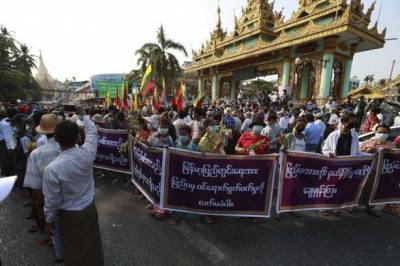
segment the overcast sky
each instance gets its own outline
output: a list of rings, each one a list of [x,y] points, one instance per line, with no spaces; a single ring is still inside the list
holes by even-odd
[[[52,76],[62,81],[66,78],[88,79],[92,74],[111,73],[122,73],[127,72],[136,67],[136,59],[134,53],[144,42],[154,41],[157,28],[163,23],[167,36],[184,44],[188,51],[199,48],[202,42],[207,39],[216,22],[216,14],[217,0],[112,0],[1,0],[0,17],[0,23],[12,31],[18,40],[29,45],[36,55],[42,50],[46,66]],[[352,74],[361,77],[374,72],[378,78],[388,77],[393,58],[398,61],[395,68],[395,74],[400,73],[400,41],[388,42],[384,49],[365,52],[356,56]],[[400,0],[384,0],[381,18],[379,25],[381,31],[385,25],[388,29],[387,37],[400,37],[400,23],[399,17]],[[246,5],[247,0],[221,0],[222,17],[223,27],[232,31],[234,13],[240,14],[241,7]],[[286,18],[297,8],[298,0],[276,0],[276,10],[280,10],[284,5]],[[382,0],[378,0],[378,7],[374,14],[374,20],[377,16],[379,7]],[[364,0],[368,7],[374,0]],[[192,59],[180,56],[181,61]]]

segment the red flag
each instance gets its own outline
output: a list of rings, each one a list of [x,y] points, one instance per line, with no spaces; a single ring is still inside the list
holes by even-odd
[[[177,95],[176,103],[177,109],[178,111],[182,111],[183,109],[184,100],[185,86],[184,81],[181,81],[181,83],[178,96]]]
[[[158,94],[158,90],[156,86],[153,91],[152,99],[152,103],[153,109],[158,110],[160,107],[160,99]]]
[[[128,96],[128,89],[125,85],[125,81],[122,82],[123,96],[123,110],[126,111],[129,109]]]
[[[142,96],[145,97],[155,85],[155,81],[154,80],[150,80],[145,86],[143,90],[142,91]]]

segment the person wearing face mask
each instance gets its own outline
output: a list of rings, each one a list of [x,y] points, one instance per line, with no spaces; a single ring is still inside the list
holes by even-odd
[[[167,147],[173,147],[174,145],[172,138],[169,133],[169,121],[166,119],[162,119],[160,123],[160,125],[158,129],[154,132],[149,141],[151,145],[151,146],[160,148]]]
[[[200,140],[199,144],[198,145],[198,151],[206,153],[225,154],[224,145],[224,133],[220,125],[221,119],[221,114],[215,114],[210,124],[207,128],[205,133]]]
[[[269,145],[267,137],[261,135],[262,131],[265,126],[265,124],[261,122],[255,122],[250,125],[251,132],[244,132],[240,137],[235,148],[236,154],[241,155],[250,155],[263,154],[267,154],[268,152]]]
[[[184,125],[179,128],[179,136],[177,142],[175,146],[176,148],[186,150],[193,151],[197,151],[197,145],[192,142],[191,135],[191,131],[192,133],[191,127],[187,125]]]
[[[298,118],[295,123],[295,125],[292,133],[285,135],[282,146],[281,147],[281,151],[292,151],[305,152],[306,150],[306,143],[305,134],[304,136],[303,132],[305,129],[307,123],[305,119],[303,118]]]
[[[361,143],[361,151],[369,153],[373,153],[377,152],[382,149],[395,149],[396,147],[395,143],[388,140],[390,131],[389,127],[385,125],[378,125],[376,129],[375,135],[372,139],[365,141]]]
[[[365,141],[360,144],[360,151],[372,154],[378,153],[385,149],[396,149],[396,144],[388,140],[390,131],[389,127],[385,125],[378,125],[376,129],[375,135],[372,139]],[[369,205],[369,197],[372,190],[375,177],[376,166],[374,166],[370,175],[365,185],[360,201],[367,207],[366,211],[373,216],[377,217],[381,217],[382,208],[378,207],[374,207]],[[399,210],[397,210],[397,206],[393,205],[388,205],[383,209],[390,213],[397,211],[397,215]]]
[[[327,138],[324,144],[322,149],[322,153],[333,158],[337,156],[356,156],[362,154],[360,150],[358,136],[354,129],[356,124],[356,118],[354,113],[345,113],[341,119],[341,123],[340,127],[331,133]]]
[[[269,113],[266,120],[267,120],[267,124],[265,128],[263,129],[262,134],[262,135],[267,137],[269,141],[270,145],[270,152],[273,153],[278,151],[278,147],[280,146],[280,137],[282,133],[282,131],[278,123],[277,119],[278,119],[276,114],[274,113]]]

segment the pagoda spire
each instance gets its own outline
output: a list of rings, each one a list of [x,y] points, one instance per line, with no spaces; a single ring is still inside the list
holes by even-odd
[[[222,28],[221,15],[220,0],[218,0],[217,16],[217,29],[221,29]]]

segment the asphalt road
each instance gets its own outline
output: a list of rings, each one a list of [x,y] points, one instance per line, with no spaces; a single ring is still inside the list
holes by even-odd
[[[339,217],[325,217],[313,212],[306,213],[300,218],[285,215],[279,220],[272,219],[264,220],[258,223],[250,219],[218,218],[215,225],[207,225],[199,221],[174,225],[169,221],[156,221],[149,216],[145,207],[146,203],[120,184],[111,184],[110,180],[97,181],[96,195],[105,254],[106,265],[400,265],[400,218],[386,215],[381,218],[375,218],[361,212],[353,214],[342,213]],[[24,201],[18,193],[14,193],[0,205],[0,256],[4,266],[15,265],[53,265],[54,258],[51,247],[39,246],[35,243],[44,236],[27,232],[33,221],[23,219],[28,210],[21,207]]]

